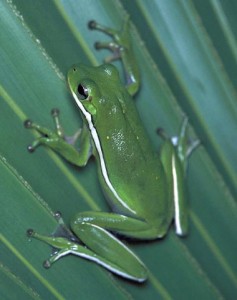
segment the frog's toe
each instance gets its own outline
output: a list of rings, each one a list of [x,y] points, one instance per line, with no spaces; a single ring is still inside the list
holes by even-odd
[[[97,41],[97,42],[94,43],[94,47],[97,51],[98,50],[102,48],[101,46],[101,43]]]
[[[24,127],[28,129],[28,128],[32,128],[32,126],[33,122],[29,119],[28,119],[24,121]]]
[[[53,108],[51,111],[52,118],[53,117],[58,117],[60,113],[60,110],[57,108]]]
[[[49,269],[51,266],[51,262],[49,260],[45,260],[43,263],[43,267],[46,269]]]
[[[34,230],[32,229],[28,229],[27,232],[26,232],[28,237],[30,237],[34,236]]]
[[[97,25],[97,22],[93,20],[92,20],[88,22],[88,28],[92,30],[96,29]]]
[[[32,145],[28,145],[27,148],[28,152],[32,153],[36,150],[35,149]]]
[[[163,129],[165,128],[160,127],[156,129],[156,133],[163,139],[165,140],[169,138],[165,130]]]
[[[194,139],[196,140],[189,140],[188,142],[188,146],[186,154],[186,157],[188,157],[192,154],[194,150],[200,146],[201,142],[199,139]]]

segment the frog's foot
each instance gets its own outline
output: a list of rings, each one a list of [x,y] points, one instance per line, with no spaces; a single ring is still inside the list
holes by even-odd
[[[58,224],[58,225],[55,231],[53,232],[52,237],[56,238],[61,237],[59,238],[64,238],[70,240],[70,241],[80,243],[80,241],[73,233],[65,223],[59,211],[58,211],[54,213],[54,217]],[[31,229],[28,229],[27,231],[27,235],[30,237],[34,237],[38,234]]]
[[[172,143],[177,150],[178,155],[181,161],[186,161],[196,148],[200,145],[200,141],[197,139],[191,139],[188,135],[188,118],[184,117],[178,136],[174,136],[170,138],[170,139]],[[166,140],[169,139],[168,135],[166,133],[163,128],[158,128],[157,132],[162,138]]]
[[[120,31],[105,27],[97,23],[97,22],[93,20],[88,23],[88,27],[92,30],[98,30],[105,33],[113,38],[113,41],[107,42],[97,42],[95,43],[95,47],[97,50],[102,49],[106,49],[110,50],[113,54],[105,59],[105,62],[108,63],[110,62],[121,58],[121,54],[123,51],[127,46],[125,33],[127,32],[128,21],[128,17],[124,24],[124,28]]]
[[[28,237],[37,239],[48,244],[53,247],[52,248],[52,253],[48,259],[43,262],[43,266],[46,268],[50,268],[53,263],[60,258],[65,255],[70,253],[75,247],[74,245],[78,245],[79,246],[80,245],[74,242],[69,239],[63,237],[45,236],[40,234],[36,232],[32,229],[28,229],[27,231],[27,235]]]
[[[75,135],[71,137],[68,137],[64,135],[62,127],[59,120],[59,110],[57,109],[52,109],[51,114],[53,118],[55,125],[56,130],[54,131],[51,130],[37,124],[28,119],[24,123],[25,128],[30,129],[32,129],[40,133],[40,136],[30,145],[27,148],[29,152],[34,152],[35,149],[40,145],[44,145],[58,152],[62,149],[64,145],[68,144],[69,145],[74,145],[80,134],[81,130],[77,131]]]
[[[185,116],[181,125],[180,132],[178,138],[172,138],[172,141],[175,146],[177,146],[179,154],[185,158],[189,158],[189,157],[193,152],[200,144],[200,140],[196,139],[191,139],[188,135],[188,118],[186,117]]]
[[[87,24],[91,30],[98,30],[108,35],[112,38],[112,41],[106,42],[95,42],[95,49],[107,49],[113,53],[104,59],[105,63],[109,63],[115,60],[121,59],[125,74],[126,88],[129,94],[132,96],[138,91],[140,84],[140,77],[139,72],[134,55],[132,48],[131,38],[130,33],[130,24],[129,17],[128,14],[125,18],[122,28],[120,30],[116,30],[103,26],[99,24],[95,21],[91,21]]]
[[[104,49],[109,49],[113,54],[109,56],[107,56],[104,60],[105,63],[109,63],[113,61],[117,60],[121,58],[121,47],[115,43],[113,42],[107,42],[109,43],[103,42],[105,43],[100,42],[96,42],[95,45],[94,45],[97,50]]]
[[[32,229],[28,229],[27,232],[27,236],[31,238],[34,238],[44,242],[52,246],[52,253],[50,256],[50,258],[44,261],[43,265],[45,268],[49,268],[52,264],[54,262],[64,255],[73,248],[74,245],[80,245],[80,241],[65,224],[61,216],[61,213],[57,212],[54,215],[54,216],[58,223],[58,226],[55,231],[51,236],[44,236],[36,232]]]
[[[53,117],[56,129],[55,131],[50,130],[35,123],[30,120],[26,120],[24,124],[26,128],[32,129],[41,134],[28,148],[29,151],[32,152],[40,145],[46,146],[60,155],[66,160],[71,163],[77,166],[84,166],[92,154],[93,148],[90,137],[89,132],[86,126],[76,132],[76,134],[71,137],[65,136],[59,121],[59,109],[53,109],[51,113]],[[77,141],[80,145],[80,151],[74,146]]]
[[[80,241],[73,233],[70,229],[65,223],[60,212],[58,211],[54,213],[54,217],[56,220],[58,224],[58,225],[54,233],[53,234],[54,237],[62,237],[67,239],[73,242],[81,243],[80,242]]]

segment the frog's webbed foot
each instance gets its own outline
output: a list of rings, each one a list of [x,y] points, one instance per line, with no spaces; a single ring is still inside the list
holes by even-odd
[[[54,213],[54,217],[58,224],[58,225],[55,231],[51,234],[51,238],[58,238],[58,237],[67,239],[73,242],[81,243],[80,242],[80,240],[76,237],[65,223],[60,212],[58,211]],[[27,235],[30,237],[36,237],[38,234],[32,229],[28,229],[27,231]],[[57,248],[56,245],[55,247]]]
[[[191,139],[189,135],[188,134],[188,118],[186,117],[184,117],[183,122],[182,122],[179,134],[177,137],[172,137],[171,140],[173,144],[173,145],[177,147],[179,156],[183,157],[184,159],[189,157],[194,150],[200,145],[200,141],[197,139]]]
[[[106,49],[110,50],[113,54],[109,56],[107,56],[104,60],[105,63],[109,63],[113,61],[117,60],[121,58],[121,47],[115,43],[113,42],[96,42],[95,45],[95,49],[99,50],[102,49]]]
[[[121,58],[121,55],[123,51],[127,46],[126,40],[124,36],[123,37],[125,30],[120,31],[116,30],[103,26],[99,24],[95,21],[93,20],[88,23],[88,27],[92,30],[98,30],[112,37],[114,41],[106,42],[97,42],[95,43],[95,47],[97,50],[102,49],[107,49],[111,51],[112,55],[105,58],[105,62],[108,63]],[[125,25],[127,26],[128,21],[126,19]]]
[[[129,18],[127,15],[121,29],[122,30],[115,30],[101,25],[94,21],[89,21],[88,25],[91,30],[98,30],[112,37],[112,41],[106,42],[95,42],[95,49],[109,49],[113,54],[107,57],[103,60],[107,63],[109,63],[116,60],[121,59],[124,68],[126,85],[127,90],[129,94],[133,96],[138,90],[140,85],[140,77],[139,72],[132,48],[131,38],[130,33],[130,23]]]
[[[87,162],[90,157],[93,153],[93,147],[89,132],[86,126],[80,129],[72,136],[65,136],[59,120],[59,109],[53,109],[51,113],[54,120],[56,130],[54,131],[50,130],[35,123],[30,120],[26,120],[24,123],[25,127],[36,131],[41,135],[28,147],[28,151],[32,152],[40,145],[46,146],[56,152],[69,162],[75,165],[80,166],[84,166]],[[80,149],[75,148],[75,142],[78,142]]]
[[[184,165],[185,168],[187,163],[187,161],[190,156],[196,148],[200,145],[200,141],[197,139],[191,139],[188,135],[188,118],[184,117],[178,136],[174,136],[170,138],[168,136],[164,130],[163,128],[158,128],[157,132],[162,138],[166,140],[169,139],[177,150],[177,153],[180,159],[180,160]]]
[[[32,144],[27,147],[28,151],[30,152],[34,152],[34,151],[38,146],[43,145],[44,145],[61,154],[64,156],[63,149],[70,148],[74,147],[75,142],[77,141],[80,135],[81,131],[81,129],[76,132],[73,136],[66,136],[64,135],[62,127],[59,120],[59,110],[57,109],[52,109],[51,114],[53,118],[56,130],[54,131],[46,128],[36,123],[35,123],[28,119],[24,123],[25,128],[34,130],[40,134],[40,136],[33,141]]]
[[[39,124],[35,123],[28,119],[24,123],[25,128],[30,129],[32,129],[40,133],[40,136],[30,145],[27,148],[29,152],[33,152],[39,145],[45,145],[53,149],[56,147],[56,144],[61,142],[59,141],[73,145],[77,139],[80,134],[80,131],[76,132],[75,136],[69,137],[68,137],[64,135],[62,127],[59,120],[59,110],[57,109],[52,109],[51,114],[54,120],[56,130],[54,131],[51,130],[39,125]]]
[[[54,218],[55,218],[58,224],[57,228],[56,229],[53,234],[53,237],[62,237],[67,239],[73,242],[80,243],[80,241],[73,233],[70,229],[65,223],[62,217],[62,216],[61,212],[57,211],[54,214]]]
[[[63,256],[68,252],[75,247],[80,246],[81,242],[80,241],[65,224],[61,216],[61,212],[55,212],[54,216],[58,223],[58,226],[55,231],[51,236],[44,236],[36,232],[32,229],[28,229],[26,233],[29,238],[34,238],[44,242],[52,246],[52,253],[48,259],[43,262],[43,266],[46,268],[50,268],[53,263],[57,260]]]

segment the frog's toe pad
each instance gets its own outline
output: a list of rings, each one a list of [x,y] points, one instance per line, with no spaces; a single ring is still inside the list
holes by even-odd
[[[27,148],[27,149],[29,153],[33,153],[35,150],[35,149],[32,145],[28,145]]]
[[[92,20],[88,22],[88,28],[93,30],[94,28],[95,30],[97,25],[96,21]]]
[[[57,108],[53,108],[51,111],[51,115],[54,117],[58,117],[60,113],[60,110]]]
[[[24,127],[28,129],[28,128],[32,128],[32,126],[33,122],[29,119],[28,119],[24,121]]]
[[[43,263],[43,267],[47,269],[49,269],[51,266],[51,264],[49,260],[45,260]]]
[[[28,237],[30,237],[34,236],[34,230],[32,229],[28,229],[26,233]]]

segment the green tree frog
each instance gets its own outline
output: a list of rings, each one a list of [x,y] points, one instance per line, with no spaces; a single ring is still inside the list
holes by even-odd
[[[145,131],[132,98],[139,88],[139,74],[132,50],[129,29],[129,19],[124,22],[123,28],[119,31],[104,27],[93,21],[89,22],[89,27],[104,32],[112,37],[114,41],[103,43],[96,43],[96,49],[106,48],[112,51],[113,55],[107,59],[105,63],[97,67],[86,66],[82,64],[74,65],[68,72],[68,84],[72,95],[80,111],[84,124],[76,138],[70,140],[63,135],[58,116],[58,110],[52,110],[56,126],[56,132],[47,129],[29,120],[25,121],[25,126],[39,132],[41,136],[32,143],[28,150],[33,151],[38,145],[42,144],[54,150],[74,165],[82,167],[86,165],[89,158],[93,155],[97,161],[99,180],[106,198],[113,212],[89,211],[76,213],[70,224],[71,232],[76,238],[42,236],[32,230],[28,230],[28,235],[45,242],[58,249],[46,262],[47,267],[60,258],[68,254],[73,254],[92,261],[125,278],[139,282],[147,280],[147,271],[145,266],[135,254],[123,243],[118,239],[117,235],[143,240],[150,240],[164,237],[168,230],[173,219],[175,224],[176,233],[181,236],[185,235],[188,229],[187,206],[184,188],[184,179],[186,170],[187,160],[193,150],[197,146],[198,141],[190,142],[187,136],[187,118],[183,123],[178,137],[170,139],[161,133],[165,140],[159,155],[154,151]],[[121,81],[118,71],[110,62],[120,58],[124,66],[127,83],[126,88]],[[75,140],[80,141],[80,149],[75,148]]]

